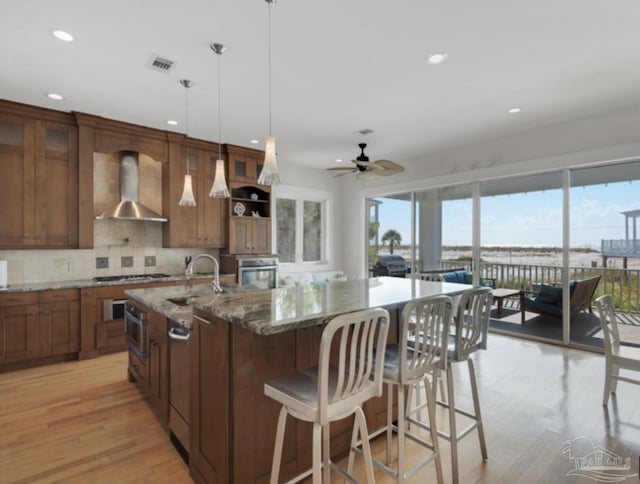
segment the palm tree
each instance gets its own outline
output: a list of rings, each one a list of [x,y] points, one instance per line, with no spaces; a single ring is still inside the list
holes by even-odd
[[[394,243],[399,245],[401,241],[401,237],[400,233],[393,229],[388,229],[384,234],[381,241],[385,245],[388,241],[389,245],[390,253],[393,254]]]

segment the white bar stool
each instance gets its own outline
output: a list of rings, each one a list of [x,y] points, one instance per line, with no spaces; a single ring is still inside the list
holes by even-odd
[[[322,334],[318,367],[266,382],[264,386],[265,395],[283,404],[278,421],[270,483],[278,483],[286,421],[288,415],[313,423],[312,468],[289,481],[293,483],[312,475],[313,484],[319,484],[322,479],[325,484],[331,483],[331,468],[350,480],[354,481],[345,471],[330,461],[330,422],[355,414],[352,442],[360,435],[366,443],[364,447],[367,481],[371,483],[375,482],[370,448],[366,439],[367,427],[364,413],[360,405],[368,399],[382,395],[383,359],[374,360],[374,347],[385,348],[389,326],[389,315],[386,310],[377,308],[338,316],[328,323]],[[333,338],[339,338],[338,344],[339,352],[337,366],[330,366],[330,355]],[[353,451],[350,451],[349,463],[353,463]]]
[[[457,445],[459,440],[477,428],[481,452],[484,461],[488,458],[484,433],[474,365],[471,355],[476,351],[487,347],[487,335],[492,301],[491,288],[481,287],[468,290],[460,297],[455,320],[455,334],[451,338],[448,351],[446,376],[447,380],[447,403],[438,400],[438,404],[448,408],[450,429],[449,435],[439,431],[438,435],[451,443],[452,479],[454,484],[458,484],[458,458]],[[474,408],[474,413],[456,408],[455,403],[453,373],[452,364],[467,361]],[[473,420],[472,424],[458,433],[456,423],[456,413],[463,415]]]
[[[386,432],[386,463],[374,458],[373,463],[399,482],[404,482],[418,470],[434,459],[438,484],[443,482],[442,467],[435,419],[436,401],[428,378],[432,373],[443,369],[446,361],[453,302],[450,297],[442,295],[424,298],[407,303],[403,309],[398,344],[386,345],[383,382],[387,385],[387,422],[385,426],[376,430],[369,435],[369,440]],[[405,411],[405,387],[418,387],[419,382],[423,384],[420,388],[425,390],[429,418],[431,443],[405,427],[410,417]],[[404,453],[407,438],[425,447],[431,451],[408,470]],[[397,470],[391,467],[391,454],[392,432],[397,432]],[[397,426],[393,424],[393,403],[394,385],[398,404]]]

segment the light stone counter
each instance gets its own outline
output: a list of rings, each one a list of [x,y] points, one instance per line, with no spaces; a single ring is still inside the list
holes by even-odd
[[[441,294],[456,296],[471,288],[471,285],[388,277],[378,277],[325,284],[278,288],[271,290],[258,290],[238,292],[228,292],[216,295],[194,297],[190,304],[202,313],[216,317],[260,335],[270,335],[322,324],[340,314],[377,307],[393,308],[402,306],[409,301],[414,299]]]

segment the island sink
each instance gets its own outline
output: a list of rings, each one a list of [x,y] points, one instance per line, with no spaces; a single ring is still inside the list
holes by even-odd
[[[180,297],[176,298],[168,298],[167,301],[168,301],[179,306],[189,306],[189,302],[187,301],[191,298],[189,297]]]

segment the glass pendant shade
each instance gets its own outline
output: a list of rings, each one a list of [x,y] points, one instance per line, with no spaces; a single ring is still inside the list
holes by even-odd
[[[184,183],[182,195],[180,200],[178,203],[179,206],[196,206],[196,202],[193,191],[192,182],[192,177],[190,174],[186,174],[184,179]]]
[[[210,197],[221,198],[231,197],[226,183],[225,177],[224,160],[218,159],[216,162],[216,166],[215,175],[212,187],[209,194]]]
[[[257,182],[260,184],[272,186],[280,183],[280,179],[277,165],[276,154],[275,137],[270,136],[265,139],[265,159],[263,167]]]

